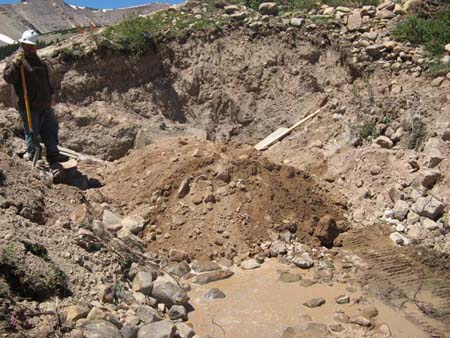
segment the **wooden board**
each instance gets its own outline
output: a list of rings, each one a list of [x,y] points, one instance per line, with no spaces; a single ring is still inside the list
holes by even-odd
[[[259,151],[265,150],[289,134],[295,129],[310,119],[314,117],[320,112],[321,108],[320,108],[314,112],[298,122],[292,126],[293,127],[287,128],[283,127],[279,128],[272,133],[261,141],[256,145],[255,144],[255,149]]]
[[[259,151],[264,150],[271,146],[271,145],[279,140],[279,136],[285,133],[288,129],[289,128],[281,127],[276,130],[269,135],[257,144],[255,145],[255,149]]]

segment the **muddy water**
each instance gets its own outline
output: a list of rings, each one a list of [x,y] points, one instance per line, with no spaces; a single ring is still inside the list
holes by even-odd
[[[307,288],[301,286],[299,282],[291,283],[284,283],[279,280],[280,271],[285,271],[289,268],[275,260],[269,260],[259,269],[248,271],[238,269],[232,278],[202,286],[194,285],[190,293],[191,301],[195,309],[188,318],[193,323],[197,334],[201,336],[210,334],[215,338],[227,337],[240,338],[273,338],[280,337],[286,327],[303,325],[306,320],[304,315],[309,315],[313,321],[326,324],[335,324],[332,318],[334,311],[343,310],[349,315],[357,314],[361,305],[352,304],[361,294],[361,290],[354,288],[349,291],[347,285],[337,283],[332,286],[324,284],[316,284]],[[387,323],[391,329],[392,336],[398,338],[429,338],[427,334],[408,320],[403,313],[392,309],[373,299],[368,299],[370,304],[376,306],[380,312],[375,323]],[[202,296],[210,289],[215,287],[220,289],[226,294],[226,298],[206,301]],[[309,309],[302,305],[306,301],[319,297],[326,298],[326,304],[318,308]],[[349,294],[351,299],[350,304],[342,305],[337,305],[334,300],[338,295]],[[308,274],[298,268],[290,271],[302,275],[303,279],[309,279]],[[361,337],[357,333],[354,337]]]

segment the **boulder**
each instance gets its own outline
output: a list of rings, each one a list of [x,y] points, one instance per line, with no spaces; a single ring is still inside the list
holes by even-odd
[[[244,270],[250,270],[258,268],[261,266],[255,259],[250,259],[243,261],[241,264],[241,268]]]
[[[64,308],[64,312],[66,316],[66,321],[71,322],[69,323],[74,323],[80,319],[85,318],[86,318],[89,312],[89,310],[86,306],[72,305],[74,306],[69,306]]]
[[[450,129],[448,129],[444,131],[442,135],[442,139],[445,141],[450,141]]]
[[[137,334],[139,329],[138,327],[134,325],[126,324],[121,328],[120,333],[122,334],[122,338],[137,338]]]
[[[202,297],[207,300],[211,300],[225,298],[226,296],[220,289],[216,288],[212,288]]]
[[[290,25],[294,27],[301,27],[303,26],[305,21],[304,18],[292,18],[290,22]]]
[[[128,216],[122,220],[121,225],[125,228],[129,229],[130,232],[135,235],[142,231],[143,230],[145,225],[145,221],[142,217],[138,216]]]
[[[292,263],[299,267],[303,269],[309,269],[314,266],[314,260],[306,253],[303,254],[294,256],[292,259]]]
[[[409,210],[409,205],[406,201],[402,200],[397,200],[394,207],[392,211],[392,218],[396,219],[400,221],[401,221],[405,220],[408,214]]]
[[[259,12],[263,15],[276,15],[278,11],[277,4],[274,2],[263,2],[265,3],[261,3],[259,7]]]
[[[175,280],[168,276],[159,276],[153,283],[152,297],[158,300],[158,302],[162,303],[168,306],[177,305],[185,305],[189,302],[189,298],[186,292],[182,287],[177,284]]]
[[[433,220],[437,220],[441,215],[444,209],[444,205],[439,201],[435,198],[431,196],[426,197],[419,197],[412,207],[412,210],[416,213],[421,216],[427,217]]]
[[[423,173],[421,181],[422,186],[426,187],[424,188],[432,189],[435,184],[441,179],[442,175],[440,172],[441,171],[433,170],[428,170]]]
[[[440,224],[430,219],[425,217],[421,221],[422,226],[429,231],[432,231],[436,230],[440,228]]]
[[[355,10],[348,18],[347,27],[350,31],[352,31],[360,29],[362,22],[361,14],[359,10]]]
[[[398,232],[395,232],[390,235],[390,238],[395,244],[400,245],[408,245],[410,244],[410,240],[406,237]]]
[[[189,193],[190,189],[190,183],[191,179],[189,178],[187,178],[182,181],[178,190],[177,194],[179,198],[183,198]]]
[[[122,218],[118,216],[109,210],[107,209],[106,208],[103,212],[103,216],[102,219],[103,223],[106,227],[118,224],[121,224],[122,220]]]
[[[323,246],[329,247],[333,246],[334,240],[339,236],[339,230],[333,217],[329,215],[325,215],[320,219],[318,224],[315,229],[314,236],[319,239],[319,240]]]
[[[370,327],[371,325],[371,321],[368,319],[362,316],[358,316],[350,319],[349,323],[354,324],[365,327]]]
[[[239,6],[235,5],[227,5],[229,6],[225,6],[224,9],[226,14],[232,14],[239,11]]]
[[[303,304],[305,306],[309,308],[315,308],[320,306],[326,303],[326,301],[325,299],[320,297],[321,298],[315,298],[308,301]]]
[[[168,320],[161,321],[147,324],[146,324],[141,327],[138,332],[138,338],[175,338],[176,329],[175,325],[172,321]]]
[[[176,325],[177,332],[179,337],[182,338],[192,338],[195,336],[195,332],[193,330],[190,326],[186,324],[181,322],[178,322],[174,325]]]
[[[146,295],[151,295],[153,286],[153,281],[154,281],[156,277],[156,273],[155,272],[145,271],[139,271],[133,279],[132,288],[133,291],[142,293]]]
[[[120,332],[116,326],[109,322],[104,320],[91,320],[93,321],[88,321],[82,325],[83,335],[84,338],[123,338]]]
[[[379,136],[374,142],[378,145],[383,148],[390,149],[393,147],[393,142],[388,137],[384,136]]]
[[[192,280],[193,283],[197,284],[201,284],[201,285],[231,277],[234,273],[232,271],[228,270],[220,270],[218,271],[213,271],[205,273],[195,276]]]
[[[289,327],[285,329],[281,337],[282,338],[327,338],[331,337],[327,327],[325,324],[313,323],[307,323],[294,327]]]
[[[220,270],[221,268],[216,262],[210,261],[194,261],[192,265],[192,270],[197,273],[207,272],[211,271]]]
[[[159,321],[162,319],[157,310],[149,306],[143,305],[145,306],[141,306],[136,309],[136,316],[145,324],[154,322]]]
[[[292,272],[282,272],[280,275],[280,281],[282,281],[284,283],[292,283],[300,281],[302,278],[300,275],[291,273]]]
[[[443,76],[438,76],[440,77],[436,77],[431,83],[431,86],[434,87],[440,87],[445,80],[445,77]]]
[[[383,52],[385,48],[383,44],[376,44],[366,47],[366,52],[371,58],[376,60],[382,57],[382,52]]]
[[[281,241],[276,241],[272,243],[270,247],[270,254],[272,257],[276,257],[280,255],[283,255],[287,253],[287,246],[285,242]]]
[[[191,271],[191,270],[188,264],[184,261],[180,263],[173,263],[167,266],[166,269],[171,275],[174,275],[178,277],[181,277],[185,275]]]
[[[176,249],[171,249],[169,252],[170,261],[179,262],[185,261],[190,262],[190,258],[189,254],[185,251]]]
[[[181,305],[173,305],[170,309],[168,314],[170,319],[173,320],[178,320],[180,319],[184,321],[187,320],[187,311],[185,307]]]
[[[350,302],[350,297],[347,295],[341,295],[335,298],[336,303],[340,305],[347,304]]]

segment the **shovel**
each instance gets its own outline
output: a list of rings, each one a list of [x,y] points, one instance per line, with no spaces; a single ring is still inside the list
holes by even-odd
[[[27,85],[26,81],[24,65],[22,63],[21,68],[21,74],[22,84],[24,95],[25,107],[26,109],[27,121],[30,134],[35,147],[35,151],[32,162],[34,167],[35,167],[37,162],[40,157],[41,153],[41,148],[40,143],[38,139],[38,135],[34,133],[31,114],[28,95]]]
[[[256,150],[261,151],[265,150],[289,134],[295,129],[310,119],[316,116],[326,104],[326,100],[318,110],[301,120],[289,128],[284,127],[280,127],[258,143],[254,146]]]

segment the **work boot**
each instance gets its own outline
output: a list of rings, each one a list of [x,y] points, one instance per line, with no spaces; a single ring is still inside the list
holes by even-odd
[[[59,153],[49,154],[46,156],[48,164],[60,163],[69,161],[70,158],[69,157],[58,152]]]

